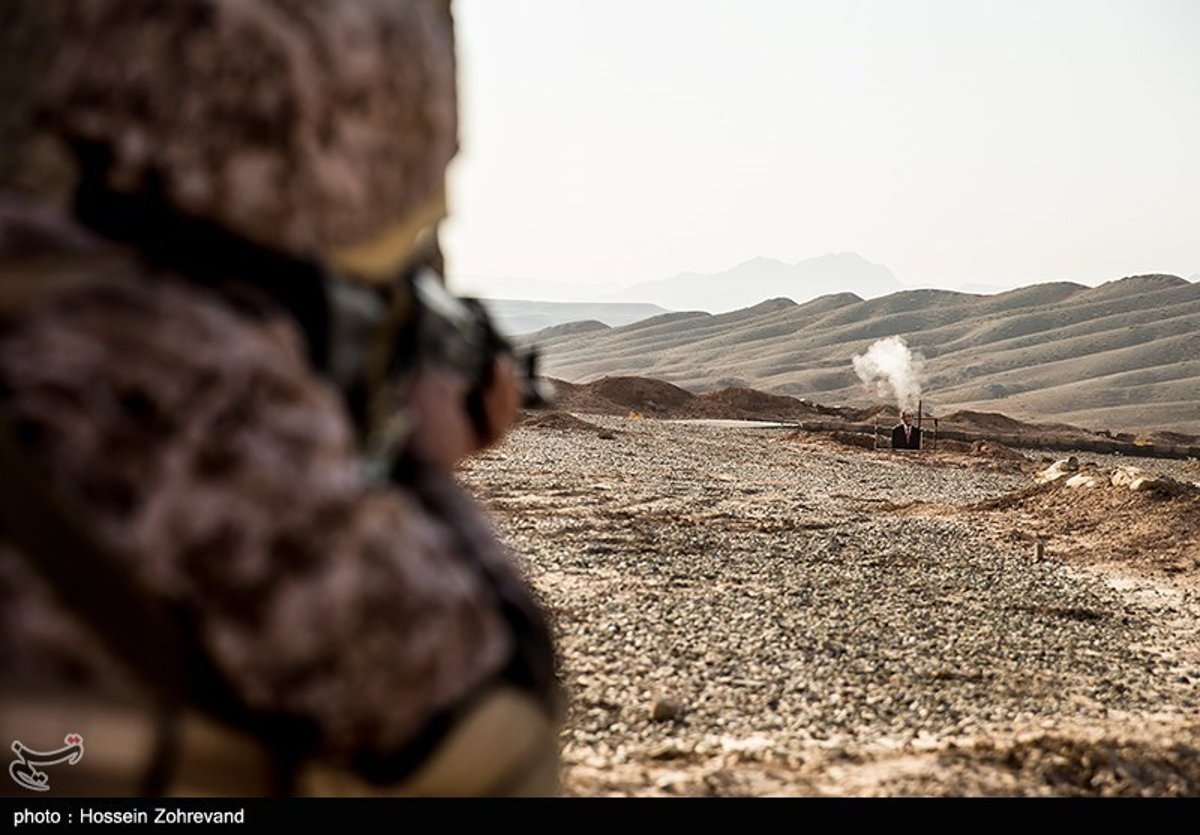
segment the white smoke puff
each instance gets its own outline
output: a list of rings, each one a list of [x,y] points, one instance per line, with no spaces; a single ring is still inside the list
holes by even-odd
[[[901,336],[892,336],[873,343],[864,354],[853,356],[852,361],[856,374],[868,388],[872,389],[878,396],[894,398],[900,410],[910,410],[916,407],[921,396],[922,386],[925,378],[924,369],[925,358],[920,354],[911,352]]]

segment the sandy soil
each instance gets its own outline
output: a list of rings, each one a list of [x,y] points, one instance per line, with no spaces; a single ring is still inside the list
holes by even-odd
[[[462,477],[495,511],[497,524],[555,619],[570,706],[563,734],[566,790],[578,795],[905,795],[1200,795],[1200,508],[1189,496],[1156,499],[1113,491],[1029,490],[1042,461],[1000,449],[964,449],[912,455],[870,451],[834,438],[590,415],[536,420],[517,430],[505,445],[466,464]],[[1196,461],[1138,462],[1185,479],[1200,480]]]

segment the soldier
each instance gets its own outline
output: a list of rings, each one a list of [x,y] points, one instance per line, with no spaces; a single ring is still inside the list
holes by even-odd
[[[450,297],[435,279],[445,168],[458,148],[452,20],[446,0],[173,0],[15,0],[5,5],[0,62],[10,108],[0,125],[0,540],[0,740],[16,745],[8,793],[46,784],[53,794],[256,793],[547,794],[556,789],[558,692],[554,652],[545,618],[476,505],[453,481],[454,462],[500,438],[513,420],[519,384],[511,357],[477,309]],[[37,756],[67,740],[71,756],[53,765]]]

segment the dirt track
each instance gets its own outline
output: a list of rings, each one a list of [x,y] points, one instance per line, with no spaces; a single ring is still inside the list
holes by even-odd
[[[505,446],[465,466],[463,477],[496,512],[498,525],[556,618],[571,705],[564,737],[567,790],[579,794],[1200,794],[1200,598],[1195,581],[1200,550],[1192,539],[1173,540],[1170,563],[1116,563],[1081,519],[1040,518],[1036,507],[966,511],[959,508],[1026,488],[1032,465],[971,455],[918,458],[841,447],[827,440],[782,439],[781,434],[585,415],[518,430]],[[1033,528],[1049,542],[1045,558],[1036,561],[1026,530]],[[1167,469],[1189,477],[1193,463],[1172,462]]]

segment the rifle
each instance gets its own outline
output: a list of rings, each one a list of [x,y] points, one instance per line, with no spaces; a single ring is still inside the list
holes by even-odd
[[[537,373],[541,355],[536,345],[520,349],[496,327],[483,301],[476,298],[452,296],[430,270],[420,270],[411,279],[412,295],[416,303],[415,325],[417,333],[412,360],[452,370],[473,383],[472,392],[481,394],[489,382],[496,356],[507,355],[514,359],[519,376],[523,409],[546,408],[552,403],[553,387]]]

